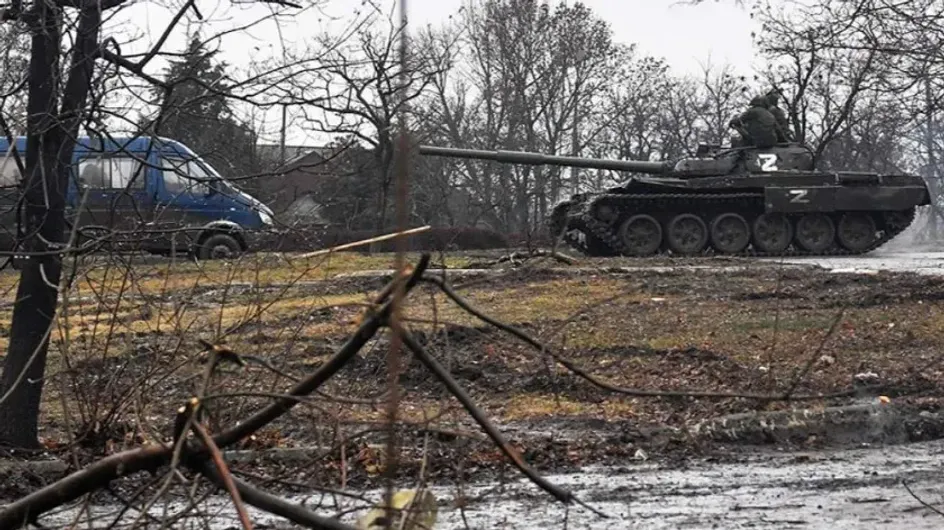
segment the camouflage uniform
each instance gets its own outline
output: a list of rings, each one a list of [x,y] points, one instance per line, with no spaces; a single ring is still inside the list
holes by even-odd
[[[761,95],[752,99],[750,107],[747,111],[731,121],[729,125],[741,134],[745,146],[754,146],[765,148],[774,146],[778,141],[776,117],[767,109],[767,99]]]
[[[793,135],[788,123],[786,115],[782,109],[778,105],[779,95],[775,90],[771,90],[766,94],[767,108],[775,118],[777,125],[777,131],[778,142],[788,142],[793,141]]]

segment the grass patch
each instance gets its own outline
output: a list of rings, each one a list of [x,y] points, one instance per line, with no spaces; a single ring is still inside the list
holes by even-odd
[[[874,291],[895,289],[895,285],[864,286],[857,282],[835,283],[827,293],[798,288],[796,298],[751,298],[744,296],[779,280],[752,272],[721,272],[713,283],[704,272],[667,275],[642,271],[630,277],[603,274],[565,277],[521,274],[489,278],[461,290],[462,295],[488,315],[523,328],[603,380],[631,388],[730,390],[749,389],[766,373],[789,374],[819,347],[841,304],[851,301],[842,324],[823,350],[836,361],[811,371],[809,389],[825,392],[844,388],[861,364],[891,381],[897,366],[929,362],[919,355],[935,355],[944,326],[944,308],[932,302],[892,301],[882,305],[854,304]],[[89,388],[91,403],[111,403],[107,389],[148,379],[153,386],[140,389],[140,415],[164,422],[173,420],[173,410],[193,384],[180,384],[200,366],[175,368],[198,354],[197,338],[212,339],[219,329],[247,323],[224,342],[240,353],[262,357],[292,376],[303,376],[322,363],[351,334],[380,283],[375,280],[349,279],[282,289],[288,283],[331,279],[348,272],[391,268],[394,255],[343,254],[288,263],[270,255],[248,256],[238,262],[136,264],[132,269],[93,267],[82,273],[70,294],[69,319],[63,318],[54,332],[48,372],[52,374],[79,365],[64,391],[69,399]],[[456,376],[481,405],[502,421],[578,417],[676,422],[700,415],[717,402],[632,399],[592,391],[582,398],[582,387],[560,387],[567,397],[555,395],[553,387],[541,386],[523,394],[511,376],[534,373],[540,355],[505,334],[456,333],[445,340],[435,337],[433,353],[456,370]],[[385,383],[382,359],[388,347],[380,340],[325,388],[335,395],[361,400],[374,397]],[[409,297],[405,314],[429,333],[428,321],[478,327],[484,324],[426,285]],[[416,422],[468,419],[451,404],[430,399],[425,384],[404,396],[400,417]],[[255,363],[236,374],[223,374],[213,387],[231,390],[277,392],[289,384]],[[385,409],[355,402],[325,405],[324,417],[382,423]],[[60,423],[59,382],[52,379],[42,407],[52,423]],[[0,275],[0,288],[7,286],[6,300],[13,300],[14,274]],[[58,354],[64,330],[69,331],[71,358]],[[132,367],[107,387],[112,367],[127,364]],[[469,258],[458,256],[445,259],[448,267],[464,266]],[[0,311],[0,327],[10,324],[10,307]],[[103,375],[84,368],[104,365]],[[725,413],[743,405],[725,404]],[[135,356],[152,355],[133,364]]]
[[[617,399],[608,399],[600,403],[595,403],[573,400],[559,396],[544,394],[527,394],[511,397],[504,408],[503,418],[508,421],[537,419],[552,417],[585,416],[601,417],[606,420],[623,419],[634,415],[633,407],[628,401]]]
[[[772,331],[778,329],[782,331],[800,331],[827,330],[831,325],[834,317],[821,314],[811,315],[800,314],[791,312],[778,316],[770,315],[757,318],[750,317],[732,322],[730,330],[736,333],[749,333],[757,331]]]

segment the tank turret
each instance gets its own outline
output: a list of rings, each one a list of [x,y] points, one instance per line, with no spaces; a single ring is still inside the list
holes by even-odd
[[[555,206],[548,220],[551,236],[563,238],[569,245],[590,256],[644,256],[663,253],[684,256],[721,254],[759,256],[860,254],[876,249],[902,232],[913,222],[917,207],[930,204],[930,194],[921,176],[854,171],[823,171],[815,169],[813,152],[806,146],[795,142],[765,148],[700,145],[695,156],[666,162],[571,157],[529,152],[477,150],[422,146],[418,150],[423,155],[485,160],[509,164],[548,165],[610,170],[636,174],[615,188],[579,193]]]

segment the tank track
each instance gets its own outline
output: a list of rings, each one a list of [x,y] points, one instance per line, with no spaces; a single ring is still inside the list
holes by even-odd
[[[667,203],[677,207],[687,203],[685,210],[692,212],[716,210],[727,202],[731,205],[724,210],[732,212],[763,211],[763,195],[758,193],[729,193],[725,194],[689,193],[646,193],[642,194],[609,194],[597,196],[592,200],[593,204],[607,203],[628,212],[649,213]],[[589,203],[578,204],[581,211],[569,215],[566,210],[575,205],[571,201],[559,204],[553,213],[550,226],[555,237],[563,232],[561,239],[576,250],[590,257],[627,255],[624,244],[608,224],[597,219],[590,214]],[[862,255],[880,247],[896,237],[911,225],[916,215],[916,207],[900,212],[905,214],[897,219],[885,217],[887,227],[881,236],[866,248],[855,251],[844,248],[836,244],[822,251],[809,251],[792,244],[783,252],[767,252],[757,249],[751,244],[741,252],[731,253],[720,253],[708,246],[706,251],[699,254],[684,256],[690,258],[707,257],[718,255],[737,257],[817,257]],[[596,245],[592,248],[571,233],[575,229],[584,232],[585,236],[590,236],[607,247],[605,253]],[[664,247],[651,256],[667,255]],[[565,222],[569,230],[563,233]]]

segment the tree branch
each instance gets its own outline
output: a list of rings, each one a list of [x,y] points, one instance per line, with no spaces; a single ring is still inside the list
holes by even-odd
[[[0,528],[18,527],[37,520],[42,514],[104,486],[113,480],[141,471],[152,471],[169,462],[174,448],[155,444],[114,454],[22,498],[4,507],[0,514]],[[394,289],[388,286],[377,299],[377,303],[384,303],[382,307],[367,318],[336,354],[311,375],[300,382],[288,392],[289,396],[301,396],[310,394],[339,371],[373,336],[392,311],[392,301],[388,298]],[[214,442],[221,448],[231,445],[248,436],[289,411],[299,401],[291,397],[286,397],[261,410],[240,424],[214,437]],[[405,281],[404,292],[408,292],[418,283],[430,260],[430,254],[423,254],[408,278],[396,278],[393,283]],[[209,456],[204,448],[193,447],[188,449],[188,457],[205,459]]]
[[[142,66],[108,50],[100,47],[97,52],[97,57],[112,63],[125,69],[133,73],[152,84],[159,87],[167,89],[168,84],[144,72]]]
[[[761,394],[730,392],[715,392],[696,390],[665,391],[625,388],[600,380],[574,363],[540,342],[514,327],[493,319],[467,302],[440,278],[424,276],[421,281],[436,285],[461,308],[485,322],[522,340],[534,348],[551,356],[554,360],[579,377],[599,388],[616,393],[637,397],[668,397],[672,398],[685,397],[716,399],[749,399],[763,401],[793,401],[816,400],[850,396],[856,394],[854,389],[831,394],[809,395],[791,395],[793,389],[783,394]]]
[[[550,482],[531,468],[491,422],[486,415],[474,402],[443,366],[420,345],[412,335],[405,329],[400,326],[398,331],[401,335],[404,343],[431,372],[444,384],[449,391],[463,406],[513,464],[534,483],[565,505],[575,501],[584,506],[603,518],[609,517],[582,503],[570,492]]]
[[[354,528],[337,520],[320,516],[306,509],[302,504],[290,502],[255,487],[233,476],[232,481],[243,500],[249,504],[266,511],[280,516],[305,527],[320,530],[355,530]],[[209,462],[203,464],[200,472],[218,484],[222,484],[222,478],[219,473]]]

